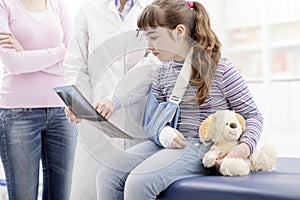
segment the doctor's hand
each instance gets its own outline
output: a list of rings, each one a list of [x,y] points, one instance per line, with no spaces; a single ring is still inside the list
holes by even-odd
[[[83,119],[77,116],[72,112],[72,108],[69,106],[70,107],[66,107],[64,111],[66,115],[66,116],[70,122],[74,123],[76,124],[81,122],[82,120]]]
[[[110,118],[114,111],[114,107],[112,102],[110,100],[106,99],[96,102],[94,106],[97,111],[104,117],[108,120]]]
[[[186,142],[184,137],[180,132],[173,128],[169,126],[165,126],[160,133],[159,140],[162,145],[166,148],[180,149],[185,147],[186,146]]]
[[[221,155],[221,157],[220,158],[216,160],[215,165],[218,169],[220,166],[222,161],[225,157],[230,158],[237,158],[246,159],[250,156],[251,150],[250,152],[250,147],[245,143],[243,142],[233,147],[228,153]]]
[[[0,32],[0,45],[5,48],[15,49],[17,51],[24,51],[23,47],[22,46],[17,40],[14,36],[13,34],[6,32]]]

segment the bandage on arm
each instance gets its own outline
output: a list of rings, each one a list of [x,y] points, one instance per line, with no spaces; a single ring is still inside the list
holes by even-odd
[[[177,137],[178,135],[176,134],[176,130],[173,128],[169,126],[165,126],[161,131],[160,133],[159,140],[162,145],[166,148],[172,148],[171,146],[173,139]]]

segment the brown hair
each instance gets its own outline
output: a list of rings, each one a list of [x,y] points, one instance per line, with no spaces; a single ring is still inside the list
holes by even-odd
[[[193,39],[192,46],[194,47],[194,51],[192,59],[192,71],[191,84],[197,87],[197,92],[195,98],[198,102],[199,105],[203,103],[210,89],[221,55],[221,44],[217,36],[211,28],[210,19],[206,10],[200,2],[193,2],[192,9],[185,0],[155,0],[152,4],[147,6],[140,15],[137,22],[138,28],[142,29],[162,27],[170,29],[175,29],[179,24],[183,24],[188,30],[189,36]]]

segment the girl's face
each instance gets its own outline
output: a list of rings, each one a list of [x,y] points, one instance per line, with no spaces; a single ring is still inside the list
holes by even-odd
[[[172,30],[160,27],[154,28],[156,29],[150,28],[145,31],[145,32],[148,42],[148,49],[152,51],[153,55],[157,57],[160,61],[166,61],[170,60],[183,61],[185,57],[186,51],[185,46],[186,46],[180,39],[179,40],[177,35],[176,29]]]

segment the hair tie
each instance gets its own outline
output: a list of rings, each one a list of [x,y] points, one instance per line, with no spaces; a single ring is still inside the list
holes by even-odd
[[[187,3],[191,10],[193,7],[193,1],[187,1]]]

